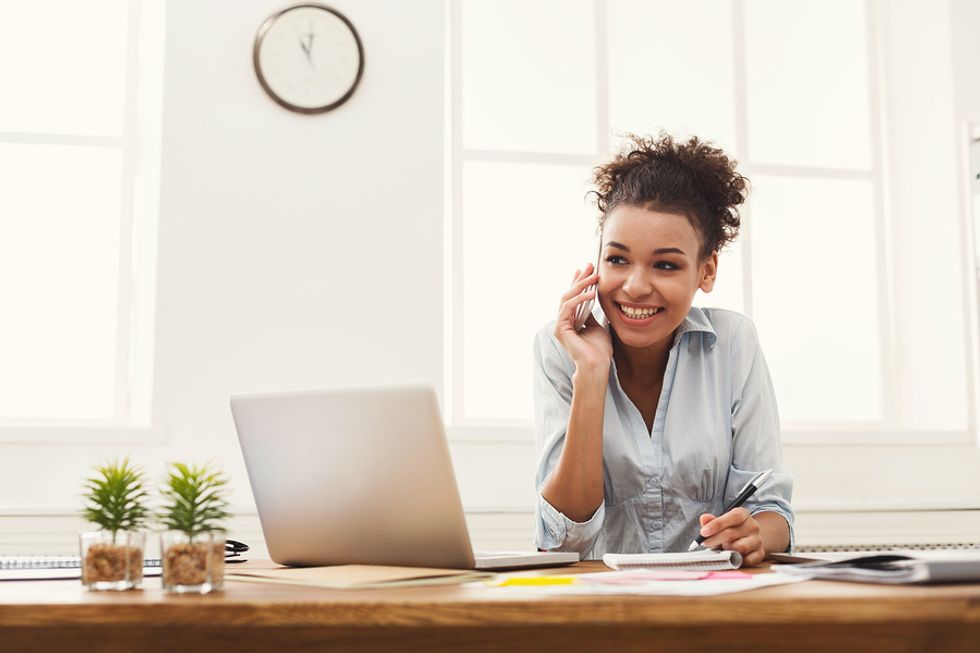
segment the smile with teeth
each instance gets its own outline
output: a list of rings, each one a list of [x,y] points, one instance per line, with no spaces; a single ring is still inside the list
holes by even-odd
[[[617,304],[617,305],[623,314],[633,319],[643,319],[648,318],[664,310],[662,307],[652,308],[636,308],[625,306],[621,304]]]

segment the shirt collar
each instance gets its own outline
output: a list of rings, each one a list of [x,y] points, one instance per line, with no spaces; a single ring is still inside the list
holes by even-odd
[[[705,334],[703,337],[709,349],[713,349],[717,342],[717,335],[712,325],[705,312],[700,308],[692,306],[688,314],[675,333],[674,345],[678,344],[685,333],[701,332]]]
[[[717,335],[704,311],[696,306],[692,306],[684,320],[679,326],[675,332],[674,339],[672,347],[678,346],[684,334],[691,333],[701,332],[705,334],[703,337],[709,349],[713,349],[717,342]],[[608,319],[605,314],[600,312],[598,319],[599,324],[608,332],[610,331]]]

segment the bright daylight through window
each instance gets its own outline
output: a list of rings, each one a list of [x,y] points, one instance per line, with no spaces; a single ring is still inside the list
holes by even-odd
[[[934,132],[933,143],[949,144],[952,86],[948,75],[907,74],[909,57],[935,56],[937,69],[947,65],[929,44],[899,43],[886,3],[839,0],[814,4],[779,0],[714,0],[699,2],[585,0],[540,2],[461,0],[453,4],[453,261],[451,422],[457,426],[531,429],[531,343],[535,332],[554,317],[558,299],[576,270],[595,258],[595,208],[585,199],[592,167],[616,149],[625,132],[700,135],[732,154],[753,184],[740,238],[721,258],[719,282],[711,295],[699,294],[694,303],[746,312],[756,322],[775,381],[786,442],[837,433],[853,442],[885,438],[966,441],[973,418],[969,402],[971,358],[963,299],[964,260],[954,218],[958,213],[954,172],[943,162],[956,160],[955,147],[935,146],[934,158],[912,157],[914,131],[900,128],[906,111],[935,112],[937,120],[921,119],[916,130]],[[906,255],[926,232],[939,251],[913,274]],[[930,318],[944,314],[944,338],[927,337]],[[914,196],[900,180],[912,177],[935,194]],[[923,215],[950,215],[952,228],[923,223]],[[919,108],[924,83],[938,104]],[[698,25],[697,39],[671,25]],[[951,379],[942,393],[928,379]],[[488,297],[506,297],[507,312]],[[499,48],[499,34],[507,34],[508,47]]]
[[[140,312],[134,297],[139,275],[132,262],[139,249],[134,243],[134,203],[150,199],[140,195],[156,167],[144,166],[141,178],[135,172],[140,154],[138,124],[147,107],[138,106],[139,84],[153,76],[141,76],[141,46],[157,46],[141,27],[146,4],[154,20],[162,22],[162,10],[157,4],[114,0],[81,3],[68,0],[32,3],[0,0],[0,25],[0,57],[4,87],[0,113],[0,293],[4,317],[0,322],[0,427],[131,424],[140,398],[134,382],[142,362],[133,351],[134,327]]]

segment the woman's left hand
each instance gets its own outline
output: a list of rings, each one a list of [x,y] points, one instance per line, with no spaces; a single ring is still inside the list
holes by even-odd
[[[701,546],[709,548],[739,551],[742,556],[744,566],[753,566],[762,562],[767,555],[763,545],[759,523],[755,520],[745,508],[738,507],[718,517],[705,513],[700,516],[701,529],[700,534],[706,537]]]

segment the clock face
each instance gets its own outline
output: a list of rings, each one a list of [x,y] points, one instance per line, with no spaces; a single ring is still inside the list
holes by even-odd
[[[351,96],[360,78],[363,66],[362,49],[357,33],[347,19],[333,9],[318,5],[297,5],[271,16],[263,25],[257,34],[253,59],[259,80],[265,90],[281,105],[292,110],[307,113],[319,113],[337,107]]]

